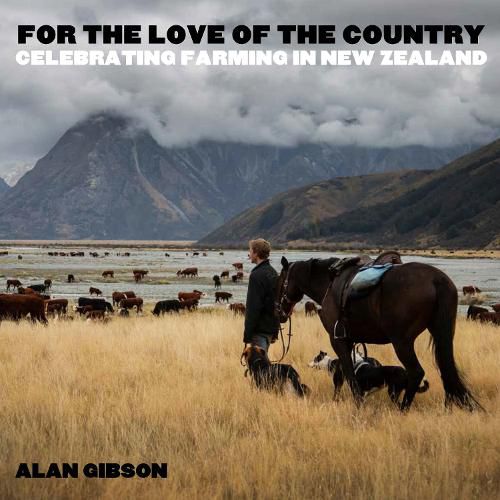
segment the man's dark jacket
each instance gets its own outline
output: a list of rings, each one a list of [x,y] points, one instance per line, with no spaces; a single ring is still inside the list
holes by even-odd
[[[250,274],[247,294],[244,337],[244,343],[250,343],[251,339],[254,335],[263,335],[276,336],[279,330],[279,318],[275,315],[274,308],[274,304],[278,275],[275,269],[270,265],[269,260],[264,260],[253,269]]]

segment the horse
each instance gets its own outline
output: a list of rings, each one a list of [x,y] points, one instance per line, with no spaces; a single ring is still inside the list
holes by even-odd
[[[362,395],[354,374],[351,352],[355,343],[380,344],[392,344],[396,354],[408,373],[408,384],[400,407],[400,411],[408,411],[425,373],[415,353],[414,341],[425,329],[429,330],[435,358],[440,372],[445,394],[445,403],[447,407],[453,404],[472,411],[482,408],[467,386],[456,366],[453,351],[453,342],[457,312],[458,296],[456,287],[448,276],[433,266],[414,262],[393,266],[383,276],[382,285],[375,288],[366,296],[347,302],[345,313],[349,325],[345,336],[339,335],[336,328],[341,312],[335,292],[335,282],[339,277],[330,278],[329,268],[340,261],[336,258],[290,262],[282,256],[282,269],[277,283],[275,308],[281,323],[286,322],[292,314],[294,306],[306,295],[321,305],[320,318],[329,335],[331,344],[341,362],[343,372],[348,380],[353,395],[357,404],[361,403]]]

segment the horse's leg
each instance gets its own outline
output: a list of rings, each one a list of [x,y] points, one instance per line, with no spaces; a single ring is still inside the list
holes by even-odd
[[[393,343],[395,351],[399,359],[406,369],[408,376],[408,383],[404,395],[403,400],[400,406],[401,411],[408,411],[411,405],[425,373],[417,358],[414,348],[414,340],[409,341],[404,339]]]
[[[352,341],[345,339],[335,339],[333,335],[330,335],[331,344],[340,361],[341,367],[344,375],[347,380],[356,403],[358,405],[363,401],[363,394],[357,382],[354,371],[351,355],[353,345]]]

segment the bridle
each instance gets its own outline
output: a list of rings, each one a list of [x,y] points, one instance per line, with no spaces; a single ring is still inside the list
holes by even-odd
[[[295,263],[291,263],[288,267],[285,278],[280,288],[278,299],[275,303],[276,310],[280,318],[284,315],[286,317],[285,321],[290,319],[293,309],[297,302],[290,300],[287,294],[289,279],[290,272],[293,267]],[[289,307],[289,311],[285,313],[284,303]]]

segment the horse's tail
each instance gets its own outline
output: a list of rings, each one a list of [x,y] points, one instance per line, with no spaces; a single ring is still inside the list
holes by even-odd
[[[456,366],[453,351],[453,343],[457,311],[458,299],[456,287],[446,275],[442,274],[434,280],[436,291],[436,305],[429,329],[431,337],[434,355],[440,372],[446,396],[445,403],[447,407],[453,403],[460,407],[473,411],[479,409],[483,409],[466,385],[465,379]]]

